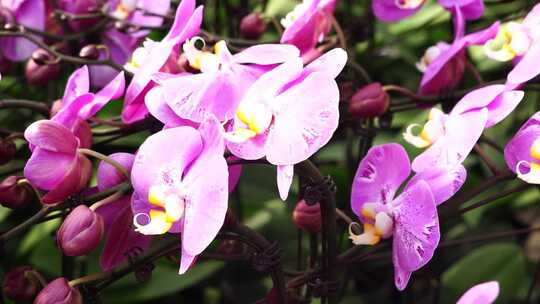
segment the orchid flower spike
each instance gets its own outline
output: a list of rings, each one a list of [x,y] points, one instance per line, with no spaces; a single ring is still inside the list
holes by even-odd
[[[393,238],[393,260],[395,272],[395,286],[402,291],[406,286],[412,273],[425,265],[431,259],[438,244],[440,236],[437,209],[437,205],[445,201],[458,191],[466,179],[466,172],[462,165],[451,167],[436,167],[416,175],[408,182],[401,194],[396,197],[396,192],[408,177],[411,171],[409,158],[403,147],[397,144],[386,144],[372,147],[360,163],[353,182],[351,197],[351,208],[363,224],[364,230],[362,234],[355,234],[350,228],[349,237],[355,245],[375,245],[383,239]]]

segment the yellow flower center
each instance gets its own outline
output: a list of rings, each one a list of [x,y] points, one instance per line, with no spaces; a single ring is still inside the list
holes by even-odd
[[[181,193],[166,186],[152,186],[149,190],[147,199],[150,204],[157,208],[150,210],[149,215],[143,214],[137,214],[134,218],[134,224],[137,231],[143,234],[148,235],[164,234],[170,230],[174,223],[181,219],[184,214],[185,206],[185,202],[184,197]],[[144,215],[149,218],[149,223],[142,225],[136,220],[142,215]]]
[[[374,203],[365,203],[360,211],[365,221],[363,225],[364,231],[360,234],[355,234],[352,230],[352,226],[357,223],[352,223],[349,226],[349,237],[355,245],[374,245],[380,242],[381,238],[387,238],[391,236],[393,232],[393,219],[388,213],[383,211],[377,213],[376,209],[378,204]]]
[[[285,17],[280,20],[281,25],[285,28],[287,28],[291,26],[297,19],[305,13],[311,4],[313,0],[303,0],[303,2],[295,6],[293,10],[288,13]]]
[[[406,130],[403,134],[404,139],[409,143],[419,148],[425,148],[431,145],[441,137],[444,133],[444,126],[442,120],[445,115],[442,111],[434,107],[430,112],[427,121],[418,136],[413,134],[413,129],[421,126],[418,124],[412,124],[408,126]]]
[[[213,48],[213,51],[207,51],[204,40],[200,37],[194,37],[185,41],[183,46],[183,50],[189,62],[190,66],[202,72],[213,72],[218,70],[221,64],[220,60],[220,56],[226,48],[226,42],[222,40],[216,43]],[[200,49],[196,47],[196,43],[202,43],[202,48]]]
[[[510,22],[503,25],[495,38],[487,41],[484,46],[486,56],[494,60],[505,62],[513,59],[517,56],[524,55],[528,50],[532,44],[532,40],[529,36],[527,29],[522,24],[515,22]]]
[[[123,20],[127,19],[136,8],[137,0],[121,0],[117,5],[112,14],[115,18]]]

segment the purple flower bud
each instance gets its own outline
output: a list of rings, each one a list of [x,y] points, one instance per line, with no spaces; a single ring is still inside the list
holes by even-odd
[[[71,212],[64,221],[58,231],[57,236],[57,241],[59,246],[65,255],[70,256],[80,256],[88,253],[97,247],[104,233],[104,223],[102,217],[97,213],[93,211],[85,205],[80,205]]]
[[[321,214],[320,205],[317,203],[311,206],[306,203],[305,200],[300,200],[296,205],[293,211],[293,215],[292,216],[294,224],[299,228],[313,234],[320,232],[322,227],[321,218]]]
[[[0,183],[0,204],[5,207],[13,209],[17,208],[22,206],[28,202],[31,195],[30,191],[27,187],[22,186],[17,183],[22,177],[13,176],[9,176]]]
[[[70,286],[68,281],[64,278],[58,278],[47,285],[38,295],[33,304],[82,304],[83,302],[80,292],[76,289]]]
[[[100,51],[97,46],[98,45],[92,44],[84,46],[81,50],[80,49],[79,56],[82,58],[93,60],[98,60],[101,54]]]
[[[58,76],[60,72],[60,64],[55,62],[55,58],[53,55],[42,49],[38,49],[33,53],[32,58],[28,60],[26,67],[25,74],[27,80],[29,84],[34,85],[45,85]]]
[[[37,293],[39,286],[39,282],[30,279],[26,276],[26,272],[34,270],[29,266],[20,266],[9,271],[6,275],[4,279],[3,286],[3,291],[5,296],[10,299],[18,302],[21,301],[29,301],[33,299]]]
[[[361,88],[351,97],[349,107],[349,112],[354,116],[360,118],[375,117],[380,115],[386,112],[389,106],[389,97],[382,87],[380,83],[375,82],[365,86]]]
[[[9,139],[0,139],[0,165],[3,165],[7,163],[12,160],[16,153],[16,147],[13,141]]]
[[[266,31],[267,25],[259,12],[253,12],[242,18],[240,25],[240,33],[242,37],[249,39],[259,39],[264,32]]]

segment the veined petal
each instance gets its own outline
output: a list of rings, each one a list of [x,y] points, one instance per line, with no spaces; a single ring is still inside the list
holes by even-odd
[[[393,254],[399,265],[403,270],[410,271],[416,271],[429,262],[432,257],[439,242],[440,236],[438,217],[435,202],[429,186],[425,181],[421,180],[407,188],[393,201],[394,221],[395,228],[393,239]]]
[[[359,165],[353,181],[351,196],[351,207],[354,213],[363,220],[362,207],[365,203],[372,203],[389,204],[394,197],[395,193],[410,173],[410,162],[407,154],[404,148],[397,144],[385,144],[377,146],[371,148]]]
[[[507,80],[510,83],[515,84],[519,84],[524,83],[532,79],[537,76],[540,72],[540,68],[537,63],[540,62],[540,43],[536,41],[530,48],[520,61],[516,65],[508,75]]]
[[[185,170],[191,163],[201,152],[203,147],[201,137],[198,131],[190,127],[178,127],[164,130],[163,130],[147,138],[140,147],[136,155],[132,170],[131,177],[134,189],[142,198],[147,198],[149,187],[156,185],[172,185],[179,182]]]
[[[340,74],[344,67],[347,62],[347,58],[348,56],[346,51],[340,48],[335,48],[325,53],[306,66],[303,73],[320,72],[329,75],[333,78],[335,78]]]
[[[274,106],[279,110],[275,111],[273,128],[269,132],[265,150],[268,161],[273,164],[280,165],[296,164],[310,157],[329,141],[337,127],[339,118],[338,104],[339,100],[339,92],[335,80],[328,75],[320,73],[312,73],[302,82],[290,88],[278,96],[274,102]]]
[[[465,168],[460,164],[454,166],[429,168],[416,174],[407,184],[406,188],[412,187],[416,183],[421,180],[427,182],[434,197],[435,204],[438,205],[444,202],[454,195],[462,186],[466,179],[467,173]]]

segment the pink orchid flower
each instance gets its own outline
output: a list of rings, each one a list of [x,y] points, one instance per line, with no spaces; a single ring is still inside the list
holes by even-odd
[[[524,96],[524,91],[513,90],[513,86],[505,85],[490,85],[472,91],[463,97],[448,115],[436,108],[431,109],[428,120],[419,135],[413,135],[413,129],[419,125],[414,124],[409,125],[403,136],[406,141],[419,148],[428,148],[424,152],[417,156],[412,163],[412,167],[415,172],[420,172],[426,169],[439,166],[455,165],[463,162],[473,148],[483,132],[484,128],[489,128],[501,121],[515,109]]]
[[[190,38],[199,32],[202,21],[204,7],[200,6],[195,9],[195,0],[182,0],[177,9],[174,22],[169,32],[160,42],[156,42],[149,40],[145,41],[143,47],[136,50],[127,66],[134,74],[132,81],[127,89],[122,116],[123,122],[130,123],[142,119],[148,114],[148,110],[145,105],[144,100],[146,94],[154,85],[152,80],[152,76],[163,68],[169,57],[179,53],[180,46],[185,40]]]
[[[283,201],[287,198],[293,175],[293,166],[311,156],[329,141],[337,127],[339,114],[338,106],[339,92],[335,79],[341,71],[347,60],[347,53],[341,49],[334,49],[323,55],[304,68],[301,58],[291,59],[263,75],[251,86],[240,102],[233,120],[227,129],[226,137],[228,141],[227,148],[237,157],[250,160],[266,157],[269,162],[277,166],[277,177],[279,193]]]
[[[219,231],[224,221],[228,205],[228,170],[226,161],[223,156],[224,144],[220,130],[221,126],[215,118],[209,118],[203,122],[198,130],[187,126],[165,129],[151,136],[141,145],[134,162],[131,177],[134,189],[132,205],[136,230],[145,235],[156,235],[168,232],[181,233],[182,243],[182,253],[179,274],[185,273],[195,259],[211,242]]]
[[[42,198],[44,204],[52,204],[63,200],[85,187],[90,176],[89,172],[92,166],[90,161],[83,155],[77,152],[80,145],[80,143],[76,136],[66,127],[54,121],[48,120],[40,120],[30,125],[25,131],[24,135],[29,144],[34,147],[31,156],[24,169],[24,176],[35,186],[40,189],[49,191]]]
[[[363,223],[364,230],[362,234],[356,234],[349,229],[350,238],[355,245],[375,245],[382,239],[393,237],[393,248],[392,253],[395,272],[395,285],[400,290],[405,289],[412,273],[427,264],[432,257],[440,239],[439,225],[437,211],[437,206],[445,201],[460,189],[466,178],[466,169],[460,165],[452,167],[440,167],[428,170],[414,176],[407,184],[401,194],[395,197],[397,191],[405,180],[409,177],[411,171],[410,162],[406,152],[403,147],[397,144],[385,144],[371,148],[358,167],[352,186],[351,201],[351,208]]]

